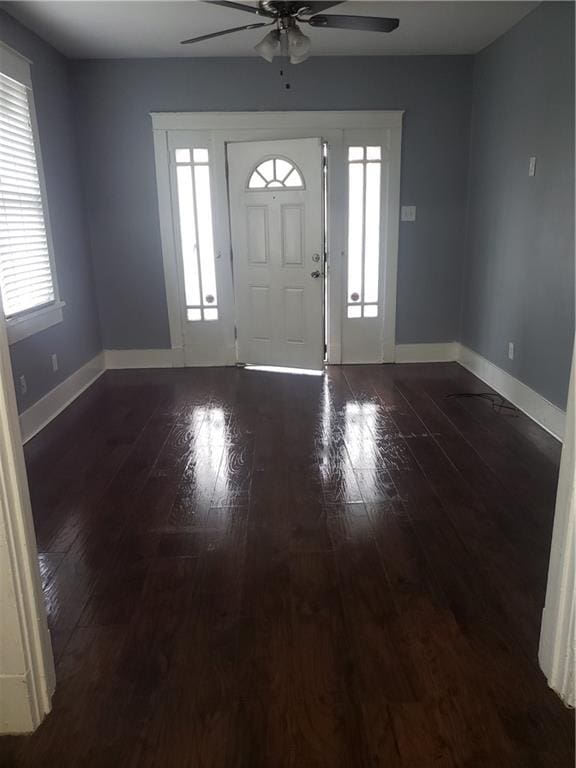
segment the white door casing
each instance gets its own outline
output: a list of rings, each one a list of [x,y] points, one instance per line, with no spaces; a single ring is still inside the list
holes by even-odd
[[[51,698],[55,685],[54,663],[41,584],[28,484],[5,324],[0,300],[0,734],[30,732],[37,727],[51,708]]]
[[[227,195],[226,148],[228,143],[291,139],[321,136],[328,146],[328,164],[326,178],[327,239],[326,290],[326,341],[328,362],[334,364],[349,362],[393,362],[395,351],[395,327],[399,220],[402,111],[293,111],[289,112],[230,112],[152,113],[160,228],[170,335],[172,365],[232,365],[236,360],[234,338],[235,311],[232,272],[230,221]],[[216,278],[218,289],[219,321],[212,323],[187,324],[182,314],[178,234],[172,214],[171,164],[176,147],[210,147]],[[381,273],[378,317],[356,320],[346,318],[348,168],[347,164],[348,147],[359,143],[382,146],[382,189],[380,259]]]
[[[217,366],[234,365],[236,361],[234,341],[234,309],[228,260],[222,256],[230,251],[227,235],[227,194],[225,180],[225,158],[215,145],[211,132],[198,132],[181,131],[169,133],[165,138],[155,136],[156,154],[158,158],[158,141],[163,152],[162,144],[166,141],[167,159],[167,172],[157,167],[159,192],[170,195],[169,222],[161,215],[161,227],[162,241],[172,243],[173,258],[167,263],[164,245],[163,249],[167,295],[172,297],[168,304],[174,366]],[[187,318],[184,269],[178,200],[177,167],[174,154],[178,148],[188,148],[191,152],[198,148],[208,149],[215,275],[218,295],[218,320],[207,322],[189,322]]]
[[[558,483],[545,606],[543,611],[539,649],[539,662],[551,688],[572,708],[576,704],[576,468],[576,344],[575,338],[566,415],[566,423]]]
[[[324,268],[322,181],[322,141],[318,138],[232,143],[228,145],[228,172],[236,318],[238,362],[315,369],[322,369],[324,354],[323,312]],[[272,180],[269,187],[253,185],[266,183],[257,168],[274,173],[276,169],[280,180]],[[282,185],[282,178],[292,179],[293,187]]]

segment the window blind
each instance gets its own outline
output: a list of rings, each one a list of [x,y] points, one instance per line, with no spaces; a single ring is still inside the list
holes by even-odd
[[[18,82],[0,73],[0,285],[4,314],[8,317],[49,304],[55,300],[54,282],[48,245],[37,162],[30,116],[27,88]]]

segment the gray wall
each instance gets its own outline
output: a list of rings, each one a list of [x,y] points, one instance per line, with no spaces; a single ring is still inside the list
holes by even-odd
[[[24,410],[90,359],[101,349],[97,312],[82,200],[71,93],[69,62],[51,47],[0,9],[0,40],[32,60],[32,76],[49,205],[56,264],[61,297],[66,303],[63,322],[11,346],[11,355],[15,381],[24,373],[29,391],[22,397],[16,385],[19,408]],[[53,373],[50,358],[54,352],[59,356],[59,372]]]
[[[104,347],[109,348],[162,348],[170,345],[159,232],[150,111],[390,109],[406,109],[403,142],[402,203],[418,205],[417,223],[401,225],[399,263],[397,338],[400,343],[450,341],[459,338],[461,281],[463,261],[472,57],[360,57],[356,58],[313,58],[304,64],[289,68],[291,91],[282,88],[277,67],[255,58],[88,61],[74,63],[75,96],[82,151],[82,169],[89,214],[90,234]]]
[[[464,343],[564,409],[566,404],[571,350],[574,337],[574,11],[573,3],[543,3],[508,33],[475,57],[470,166],[469,218],[463,299],[462,336]],[[537,156],[536,177],[528,178],[529,156]],[[515,342],[515,360],[508,360],[508,341]]]
[[[25,373],[30,390],[20,407],[29,405],[96,353],[101,346],[83,218],[86,211],[103,345],[108,348],[161,348],[170,346],[159,233],[150,112],[206,110],[405,109],[401,202],[418,206],[417,222],[401,224],[400,240],[397,333],[398,343],[437,342],[458,339],[564,408],[574,323],[574,98],[573,94],[574,12],[572,3],[544,3],[477,57],[315,58],[290,70],[291,91],[282,89],[277,68],[257,59],[191,59],[69,62],[0,10],[0,38],[33,59],[36,98],[61,292],[67,303],[65,322],[12,347],[15,376]],[[536,178],[526,175],[530,154],[538,156]],[[61,370],[51,373],[50,353],[59,354]],[[516,344],[515,361],[507,360],[508,340]],[[81,186],[76,137],[80,145]]]

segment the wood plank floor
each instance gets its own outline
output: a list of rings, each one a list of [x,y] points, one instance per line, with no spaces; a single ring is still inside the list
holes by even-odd
[[[52,712],[33,736],[0,738],[0,765],[69,768],[160,766],[164,768],[375,768],[573,768],[574,717],[547,687],[536,660],[549,554],[560,446],[525,416],[495,409],[485,400],[446,397],[453,392],[484,392],[487,387],[456,364],[333,367],[324,378],[228,369],[110,372],[28,445],[26,451],[44,590],[57,665],[57,686]]]

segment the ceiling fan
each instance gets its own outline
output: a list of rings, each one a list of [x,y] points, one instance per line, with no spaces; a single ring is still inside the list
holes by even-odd
[[[395,18],[341,15],[326,15],[321,12],[342,2],[318,2],[314,0],[290,0],[286,1],[268,0],[260,0],[257,5],[248,5],[238,2],[229,2],[225,0],[203,0],[211,4],[244,11],[268,20],[250,24],[185,40],[181,44],[196,43],[240,31],[266,27],[274,27],[255,47],[256,52],[270,63],[276,55],[288,56],[292,64],[304,62],[310,54],[311,39],[300,30],[300,24],[307,24],[312,27],[320,28],[383,32],[391,32],[399,26],[399,20]]]

